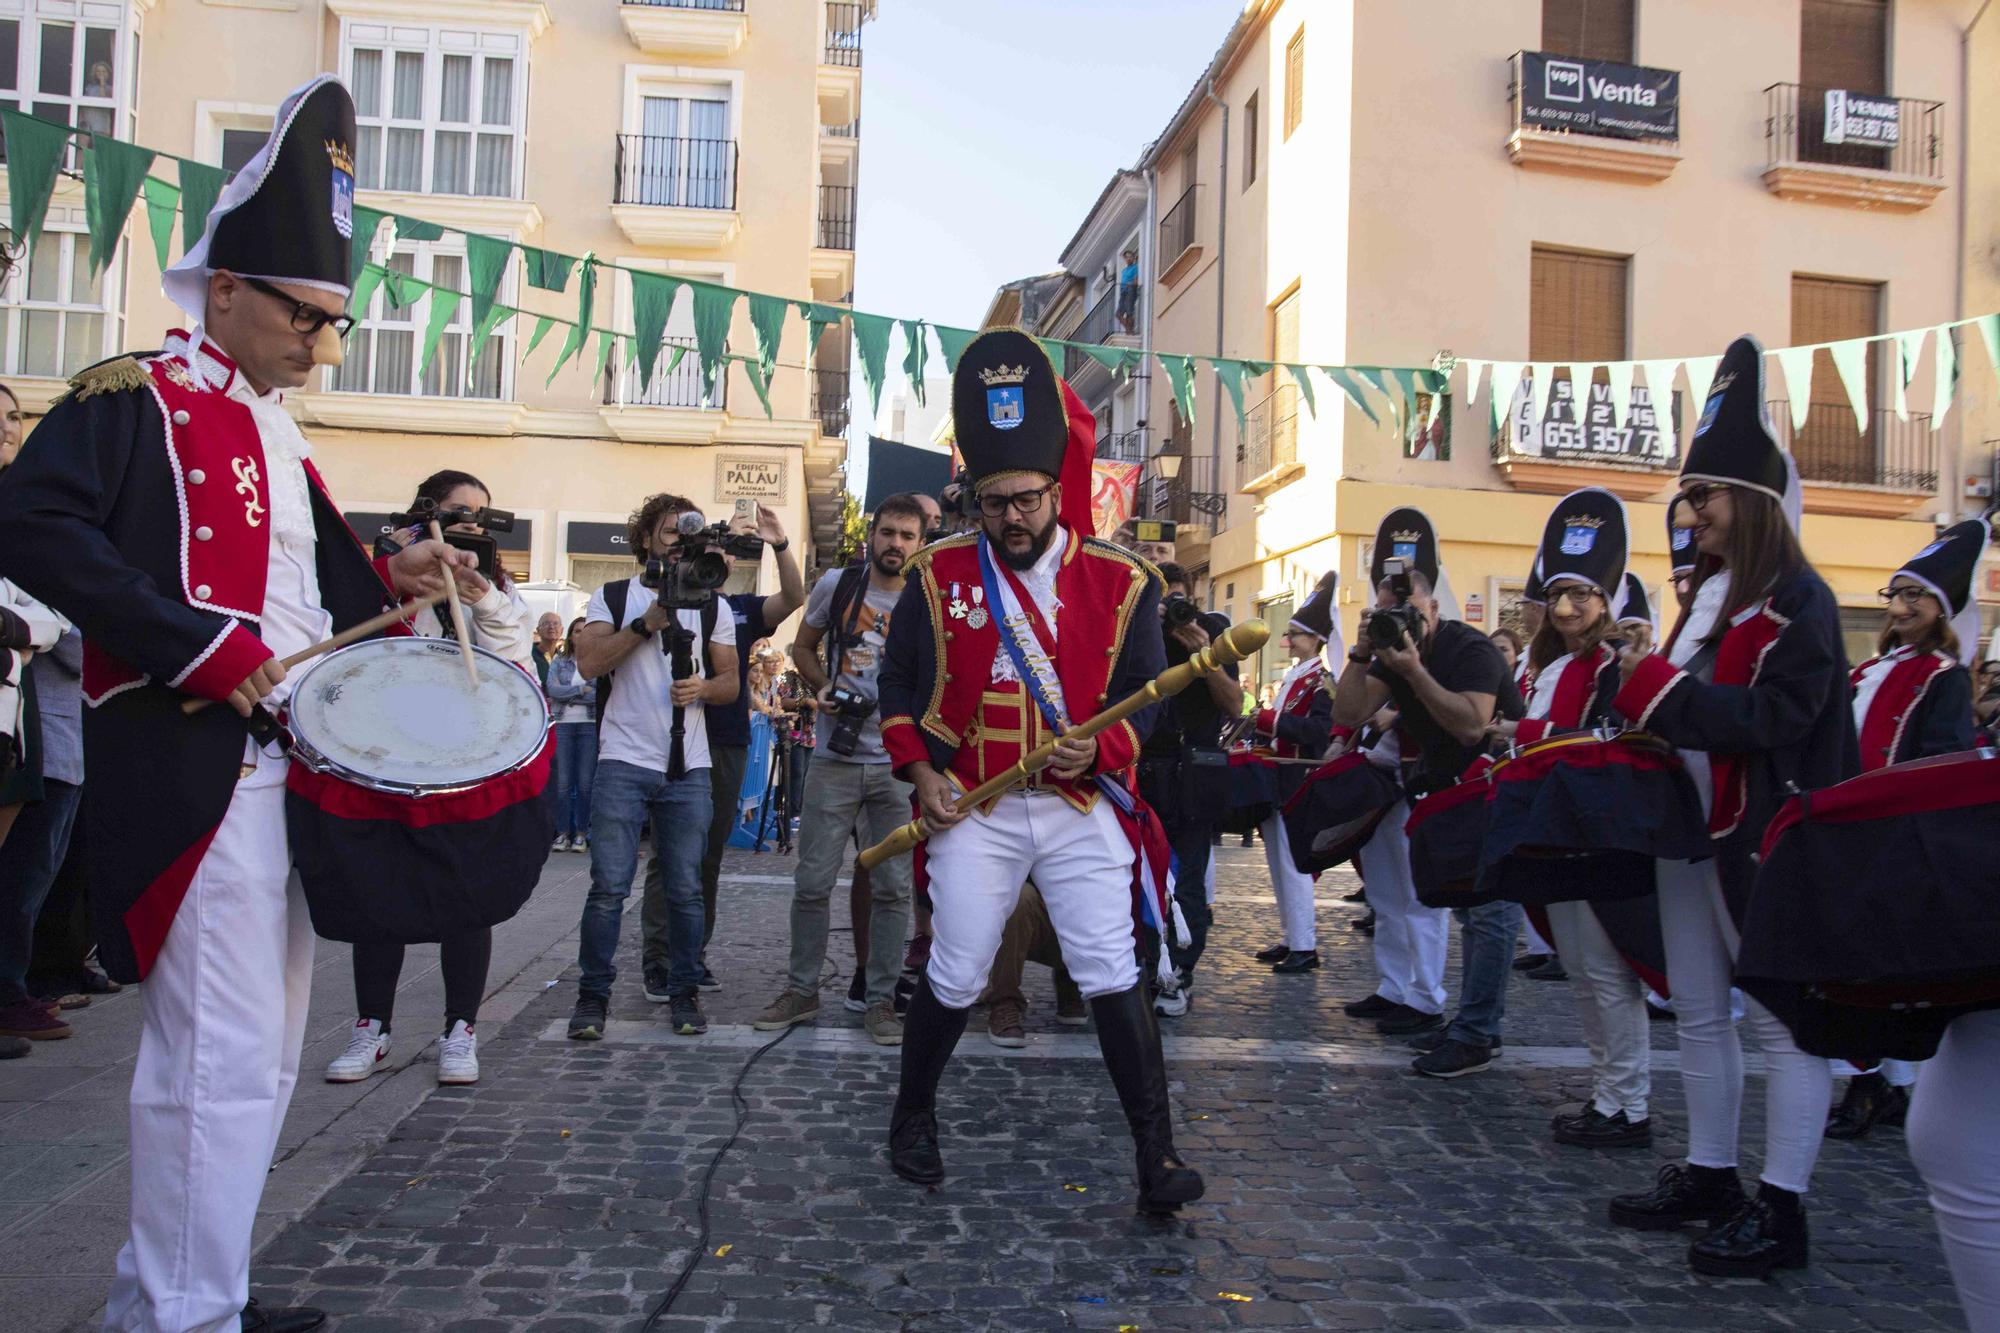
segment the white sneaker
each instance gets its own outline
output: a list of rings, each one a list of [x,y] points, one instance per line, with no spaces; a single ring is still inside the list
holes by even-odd
[[[330,1063],[325,1074],[325,1081],[336,1083],[358,1082],[367,1078],[389,1055],[392,1037],[378,1020],[357,1018],[345,1051]]]
[[[1153,1007],[1156,1015],[1164,1017],[1178,1017],[1186,1014],[1189,1006],[1189,999],[1186,989],[1178,987],[1169,989],[1164,987],[1154,996]]]
[[[440,1038],[437,1081],[441,1085],[463,1085],[476,1083],[479,1078],[479,1066],[476,1053],[476,1037],[472,1026],[461,1020],[456,1020],[449,1032]]]
[[[552,852],[566,852],[571,850],[571,841],[567,835],[559,835],[554,840],[551,846]]]

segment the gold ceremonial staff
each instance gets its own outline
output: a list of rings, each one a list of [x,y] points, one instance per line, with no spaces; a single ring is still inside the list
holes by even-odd
[[[1063,736],[1043,743],[1009,769],[955,800],[954,809],[966,812],[1024,781],[1047,766],[1060,740],[1090,738],[1145,707],[1185,690],[1196,678],[1243,659],[1262,648],[1270,634],[1263,621],[1254,618],[1235,625],[1179,666],[1172,667],[1126,698],[1072,728]],[[891,858],[909,853],[926,837],[919,820],[902,827],[858,857],[861,867],[870,870]]]

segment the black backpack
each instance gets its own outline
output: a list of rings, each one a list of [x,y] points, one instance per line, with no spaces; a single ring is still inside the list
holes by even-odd
[[[627,614],[630,579],[605,585],[602,590],[614,633],[623,628]],[[698,648],[700,664],[704,676],[710,672],[709,647],[718,618],[719,597],[711,597],[701,612],[701,638]],[[596,708],[595,725],[601,731],[612,690],[615,671],[607,671],[596,679]]]

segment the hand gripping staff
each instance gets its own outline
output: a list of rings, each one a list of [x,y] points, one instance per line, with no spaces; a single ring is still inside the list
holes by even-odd
[[[1251,619],[1234,626],[1182,664],[1168,669],[1126,698],[1071,728],[1064,736],[1046,741],[1004,772],[958,798],[953,809],[965,812],[1016,786],[1047,766],[1060,740],[1087,740],[1145,707],[1183,691],[1199,677],[1242,660],[1261,649],[1269,638],[1268,628],[1262,620]],[[860,855],[859,864],[869,870],[894,857],[908,854],[925,836],[920,821],[912,821]]]

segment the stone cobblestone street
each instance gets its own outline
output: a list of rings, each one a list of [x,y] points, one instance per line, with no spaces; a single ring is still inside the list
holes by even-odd
[[[1133,1215],[1130,1144],[1091,1035],[1055,1027],[1047,972],[1029,968],[1031,1045],[1021,1052],[994,1048],[976,1014],[940,1097],[948,1182],[926,1192],[891,1177],[881,1155],[897,1057],[868,1043],[830,981],[818,1028],[796,1030],[744,1078],[750,1122],[713,1179],[706,1258],[658,1328],[910,1330],[1291,1327],[1362,1329],[1504,1328],[1855,1329],[1961,1328],[1922,1193],[1897,1131],[1826,1147],[1812,1205],[1814,1266],[1767,1283],[1697,1279],[1683,1265],[1685,1238],[1614,1230],[1601,1220],[1607,1195],[1639,1186],[1684,1147],[1671,1024],[1656,1024],[1655,1147],[1599,1155],[1551,1144],[1545,1122],[1585,1086],[1567,986],[1514,979],[1506,1053],[1489,1072],[1445,1084],[1409,1074],[1404,1051],[1337,1009],[1369,988],[1365,939],[1349,929],[1346,873],[1322,880],[1320,922],[1326,970],[1277,979],[1247,957],[1274,932],[1262,854],[1232,846],[1221,854],[1216,927],[1191,1014],[1167,1027],[1181,1148],[1208,1176],[1208,1197],[1168,1224]],[[730,1084],[765,1037],[747,1023],[779,985],[787,930],[789,860],[731,852],[712,964],[724,988],[704,997],[713,1029],[705,1039],[674,1038],[636,985],[636,923],[629,919],[610,1036],[597,1045],[563,1039],[574,984],[565,976],[484,1046],[481,1085],[433,1092],[366,1161],[260,1253],[254,1284],[268,1302],[297,1300],[336,1310],[339,1333],[453,1329],[560,1333],[641,1328],[695,1245],[700,1176],[734,1124]],[[1762,1125],[1753,1077],[1745,1123]],[[831,966],[852,967],[844,933]],[[1749,1134],[1744,1164],[1753,1170],[1760,1134]]]

